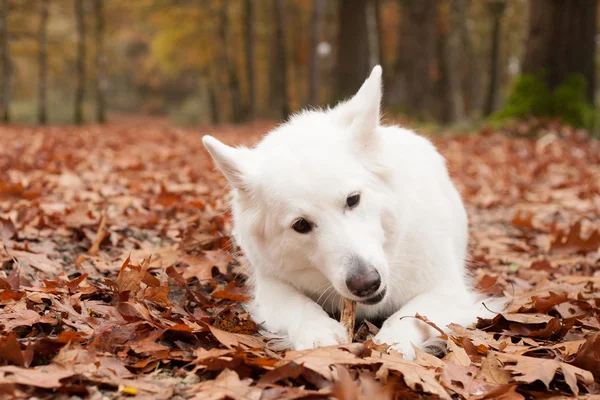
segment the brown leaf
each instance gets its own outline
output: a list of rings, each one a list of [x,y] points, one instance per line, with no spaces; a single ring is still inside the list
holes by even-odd
[[[502,367],[496,356],[493,352],[488,352],[487,357],[482,359],[481,364],[481,368],[477,376],[477,378],[482,380],[488,383],[498,385],[503,385],[509,383],[511,377],[510,372],[502,368]]]
[[[338,364],[351,366],[356,365],[371,365],[382,361],[371,358],[361,358],[360,356],[364,351],[364,345],[357,343],[352,344],[328,347],[323,347],[314,349],[299,351],[290,351],[285,354],[285,360],[292,361],[309,369],[316,372],[328,380],[332,380],[333,376],[331,366]]]
[[[9,253],[25,266],[30,268],[32,267],[44,273],[52,275],[56,274],[60,268],[60,264],[48,258],[47,254],[41,254],[24,251],[13,250]]]
[[[150,257],[146,258],[141,264],[140,266],[134,266],[130,264],[130,258],[128,257],[123,264],[115,282],[120,292],[131,291],[134,295],[140,288],[140,284],[144,278],[148,269],[150,266]]]
[[[12,221],[12,220],[0,217],[0,239],[4,242],[5,242],[13,238],[17,233],[16,227]]]
[[[9,332],[7,336],[0,339],[0,358],[10,363],[23,367],[28,367],[28,365],[25,365],[25,361],[20,345],[14,332]]]
[[[144,289],[141,293],[141,298],[146,299],[144,300],[152,301],[163,307],[169,307],[173,305],[173,304],[168,298],[169,291],[169,287],[165,286],[161,286],[157,287],[148,287]]]
[[[224,345],[229,348],[233,348],[242,345],[246,346],[249,348],[263,348],[267,345],[260,339],[256,337],[252,336],[228,332],[217,328],[210,325],[210,330],[213,335],[218,341]]]
[[[27,326],[28,327],[38,323],[55,325],[59,322],[57,320],[48,316],[43,316],[32,310],[27,309],[23,309],[13,312],[6,312],[0,313],[0,325],[4,326],[4,331],[9,332],[13,330],[17,327]]]
[[[582,226],[581,221],[577,221],[569,230],[568,234],[564,235],[559,235],[551,241],[549,251],[560,253],[585,253],[593,251],[597,251],[600,247],[600,231],[594,230],[590,236],[586,239],[581,238],[581,232]]]
[[[241,380],[236,372],[227,369],[219,374],[216,379],[207,381],[194,386],[190,392],[194,394],[191,400],[216,400],[221,399],[244,400],[260,400],[262,389],[251,386],[252,379],[245,379]]]
[[[64,368],[55,364],[50,364],[52,365],[41,366],[29,369],[15,366],[4,366],[0,367],[0,381],[7,383],[14,383],[31,387],[51,389],[62,387],[61,380],[76,374],[68,368]]]
[[[379,379],[384,379],[391,370],[400,373],[408,387],[416,391],[422,390],[426,393],[434,394],[443,399],[451,400],[450,396],[437,380],[436,371],[425,368],[416,363],[405,360],[397,356],[382,353],[376,356],[367,358],[370,362],[378,360],[382,365],[376,375]]]
[[[511,220],[512,225],[518,228],[534,229],[532,220],[535,214],[527,211],[519,210],[513,217]]]
[[[282,380],[289,379],[295,379],[299,377],[306,369],[303,365],[299,365],[292,361],[277,367],[272,370],[268,371],[262,375],[258,383],[262,385],[268,384],[272,384]]]
[[[576,366],[591,372],[596,379],[600,379],[600,332],[596,332],[588,337],[583,345],[579,349],[573,363]]]
[[[590,372],[557,360],[515,355],[511,354],[496,353],[496,357],[503,363],[506,370],[510,371],[515,381],[527,383],[532,383],[538,380],[544,383],[548,389],[557,372],[561,372],[572,393],[576,395],[579,395],[578,381],[586,385],[591,385],[594,381],[594,377]]]
[[[517,313],[503,313],[502,317],[508,321],[521,323],[526,324],[538,324],[547,323],[554,318],[546,314],[537,313],[533,314]]]
[[[449,364],[442,370],[441,381],[443,386],[451,390],[466,399],[470,398],[474,394],[478,394],[482,392],[481,388],[485,386],[482,382],[474,380],[479,368],[472,366],[462,366],[453,364]]]
[[[212,293],[211,297],[219,299],[224,299],[234,301],[234,302],[245,303],[251,300],[251,297],[247,293],[247,289],[243,289],[237,288],[232,284],[235,282],[231,282],[228,287],[223,290],[219,290]]]

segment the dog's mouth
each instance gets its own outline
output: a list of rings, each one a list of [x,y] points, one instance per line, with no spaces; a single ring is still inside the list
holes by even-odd
[[[384,288],[384,289],[374,296],[363,300],[358,301],[362,304],[369,305],[373,305],[377,304],[382,301],[386,294],[386,292],[387,288]]]

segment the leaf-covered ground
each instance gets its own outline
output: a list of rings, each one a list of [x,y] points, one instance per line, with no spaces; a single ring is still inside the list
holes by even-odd
[[[468,205],[471,221],[470,266],[482,292],[506,295],[512,300],[507,310],[492,320],[481,320],[477,327],[454,326],[448,339],[449,353],[442,358],[420,353],[416,362],[405,362],[399,354],[388,354],[367,339],[378,327],[359,322],[354,344],[299,352],[273,352],[240,304],[246,301],[244,262],[229,255],[230,218],[226,211],[227,194],[224,179],[213,168],[201,145],[201,132],[174,129],[158,125],[67,128],[0,128],[0,396],[11,398],[80,398],[221,399],[336,398],[345,399],[423,398],[513,399],[600,394],[600,177],[600,145],[582,133],[553,123],[521,125],[510,131],[437,138],[437,142]],[[270,127],[263,123],[235,128],[220,128],[212,132],[229,143],[252,143]]]

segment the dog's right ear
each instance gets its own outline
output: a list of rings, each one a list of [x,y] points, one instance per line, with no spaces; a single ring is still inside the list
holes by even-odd
[[[248,185],[244,170],[244,161],[247,154],[241,149],[237,149],[229,146],[221,142],[215,138],[209,135],[205,135],[202,139],[204,145],[214,161],[216,165],[225,176],[233,187],[237,189],[243,190],[247,189]]]
[[[365,81],[357,93],[351,98],[345,102],[339,104],[330,111],[334,117],[344,125],[351,129],[361,149],[372,147],[373,142],[376,140],[375,130],[379,126],[380,114],[380,106],[382,95],[382,70],[381,66],[377,65],[373,69],[370,75]]]

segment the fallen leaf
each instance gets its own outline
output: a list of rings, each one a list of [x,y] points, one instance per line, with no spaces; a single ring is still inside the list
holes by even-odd
[[[594,381],[594,377],[590,372],[557,360],[531,357],[500,353],[496,353],[497,359],[503,363],[506,370],[510,371],[514,380],[518,382],[532,383],[539,379],[548,388],[553,380],[557,372],[561,372],[567,384],[573,394],[579,395],[578,381],[586,385],[591,385]]]

